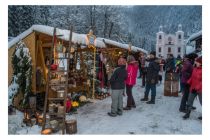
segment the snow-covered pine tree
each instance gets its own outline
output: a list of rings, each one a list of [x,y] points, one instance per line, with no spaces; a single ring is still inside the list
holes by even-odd
[[[17,45],[13,55],[12,61],[13,67],[13,79],[11,84],[8,89],[9,95],[9,105],[12,105],[13,100],[16,95],[19,94],[23,94],[23,99],[20,103],[23,108],[27,107],[28,105],[28,98],[32,92],[32,59],[31,59],[29,50],[26,46],[24,42],[20,41]]]
[[[34,19],[33,6],[29,6],[27,5],[25,6],[10,6],[8,7],[9,11],[8,17],[9,31],[9,36],[16,36],[32,26],[34,23]]]
[[[33,6],[34,15],[33,19],[34,17],[34,24],[49,25],[50,21],[49,23],[50,17],[50,11],[49,11],[51,7],[52,6]]]

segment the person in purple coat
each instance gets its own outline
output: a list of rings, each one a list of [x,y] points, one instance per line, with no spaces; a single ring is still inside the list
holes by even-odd
[[[190,56],[191,55],[186,55],[184,59],[183,68],[182,66],[181,75],[182,73],[181,79],[181,83],[183,87],[182,95],[183,95],[182,97],[180,106],[179,111],[182,112],[186,113],[186,104],[188,99],[190,87],[188,83],[187,82],[191,76],[193,69],[192,60]]]

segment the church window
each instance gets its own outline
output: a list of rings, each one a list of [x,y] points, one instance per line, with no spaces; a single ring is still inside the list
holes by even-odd
[[[180,53],[181,52],[181,48],[179,46],[178,48],[178,53]]]
[[[160,34],[159,37],[160,41],[162,38],[162,36]]]
[[[161,52],[161,47],[159,47],[159,52]]]
[[[168,51],[169,54],[171,52],[171,48],[169,46]]]
[[[168,44],[171,45],[172,43],[172,38],[170,37],[168,37]]]
[[[181,39],[182,38],[180,34],[178,35],[178,39]]]

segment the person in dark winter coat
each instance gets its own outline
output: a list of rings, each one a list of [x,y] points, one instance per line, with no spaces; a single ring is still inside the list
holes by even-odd
[[[146,88],[144,98],[141,99],[141,101],[148,101],[147,103],[148,104],[155,104],[156,89],[156,85],[158,82],[158,76],[160,68],[159,65],[158,60],[155,56],[155,52],[151,52],[150,54],[149,65],[147,69],[146,78]],[[148,97],[150,89],[151,89],[151,99],[149,102],[148,99]]]
[[[186,55],[184,59],[183,67],[182,68],[181,73],[182,77],[181,75],[181,81],[183,88],[182,94],[183,94],[181,101],[180,107],[179,110],[181,112],[186,112],[186,104],[188,99],[189,93],[189,84],[188,86],[187,82],[191,76],[193,68],[193,66],[190,60],[191,60],[190,57],[190,55]]]
[[[202,57],[200,57],[196,59],[195,62],[196,67],[192,69],[194,70],[193,71],[192,74],[190,78],[187,82],[190,86],[190,92],[189,97],[187,103],[187,109],[186,114],[182,117],[185,119],[189,118],[190,116],[191,111],[193,108],[193,104],[194,100],[198,95],[201,106],[202,104]],[[202,117],[197,117],[200,119],[202,119]]]
[[[145,65],[146,61],[145,63],[146,60],[145,55],[142,53],[140,61],[141,61],[141,72],[142,82],[142,86],[140,87],[145,87],[146,71],[146,65],[145,67],[146,63]]]
[[[118,115],[122,115],[123,111],[123,95],[125,87],[125,81],[127,78],[126,64],[126,60],[124,58],[120,58],[118,61],[118,67],[116,68],[115,69],[110,79],[110,83],[112,92],[111,95],[112,101],[111,108],[111,112],[108,112],[108,115],[114,117]]]
[[[138,61],[139,65],[138,64],[139,68],[139,78],[138,76],[139,80],[142,76],[141,65],[141,57],[142,53],[139,53]]]
[[[175,70],[175,60],[173,56],[173,54],[169,54],[167,59],[166,62],[165,67],[166,73],[173,73]]]

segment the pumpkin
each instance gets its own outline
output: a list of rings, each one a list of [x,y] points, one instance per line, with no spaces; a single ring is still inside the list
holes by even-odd
[[[79,101],[81,102],[85,102],[87,99],[85,98],[87,97],[83,95],[79,97]]]
[[[49,129],[44,129],[41,133],[41,134],[46,135],[51,134],[52,133],[52,129],[48,128]]]
[[[78,107],[79,105],[80,104],[76,101],[75,101],[73,102],[72,103],[72,107]]]

